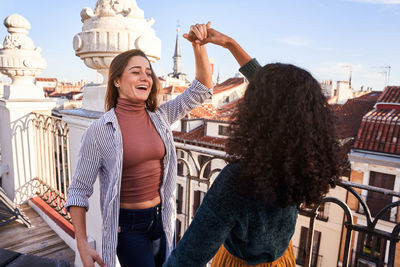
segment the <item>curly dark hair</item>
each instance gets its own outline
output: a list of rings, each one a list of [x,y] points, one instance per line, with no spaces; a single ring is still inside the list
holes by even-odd
[[[339,176],[338,144],[335,137],[333,121],[326,99],[322,93],[320,85],[309,72],[290,64],[275,63],[266,65],[257,71],[250,82],[243,98],[239,102],[237,111],[233,116],[233,120],[230,127],[231,135],[227,143],[227,152],[230,162],[240,162],[242,169],[239,178],[239,187],[248,195],[269,204],[284,207],[291,205],[310,204],[316,203],[327,193],[334,178]]]

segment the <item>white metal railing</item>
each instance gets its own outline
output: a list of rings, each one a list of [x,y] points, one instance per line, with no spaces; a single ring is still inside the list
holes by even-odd
[[[49,205],[66,219],[70,221],[70,217],[64,207],[66,199],[67,189],[70,183],[71,177],[68,126],[65,122],[58,118],[37,113],[33,113],[34,117],[32,121],[34,129],[34,142],[36,158],[36,166],[37,176],[35,179],[37,183],[37,194]]]

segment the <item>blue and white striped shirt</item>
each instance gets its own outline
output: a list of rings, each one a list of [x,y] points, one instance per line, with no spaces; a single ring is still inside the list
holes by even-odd
[[[102,257],[108,267],[114,267],[116,263],[116,252],[118,233],[118,223],[120,199],[120,190],[123,160],[122,134],[113,108],[90,125],[83,135],[76,170],[69,188],[67,201],[65,205],[68,211],[70,206],[77,206],[89,208],[88,198],[93,194],[93,185],[98,175],[100,180],[100,202],[103,222],[102,243]],[[195,79],[190,87],[177,97],[163,104],[153,112],[147,110],[151,120],[164,143],[166,152],[163,162],[163,180],[160,190],[162,205],[162,214],[163,226],[167,242],[167,255],[171,253],[175,227],[176,213],[176,198],[175,194],[177,169],[177,161],[172,132],[170,125],[184,116],[191,110],[199,105],[212,96],[212,91]]]

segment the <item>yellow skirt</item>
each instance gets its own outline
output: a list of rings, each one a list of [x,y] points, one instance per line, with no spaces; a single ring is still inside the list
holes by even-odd
[[[246,267],[250,266],[263,267],[294,267],[296,266],[293,247],[292,245],[292,241],[290,241],[288,248],[282,256],[273,262],[259,264],[257,265],[250,265],[243,260],[234,256],[227,251],[223,244],[221,246],[216,254],[212,260],[211,267]]]

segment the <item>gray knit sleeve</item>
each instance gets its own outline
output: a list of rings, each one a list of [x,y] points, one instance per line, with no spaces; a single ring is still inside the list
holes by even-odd
[[[253,58],[240,68],[239,70],[246,78],[246,79],[250,81],[253,75],[256,71],[256,70],[260,68],[261,66],[258,61],[254,58]]]

